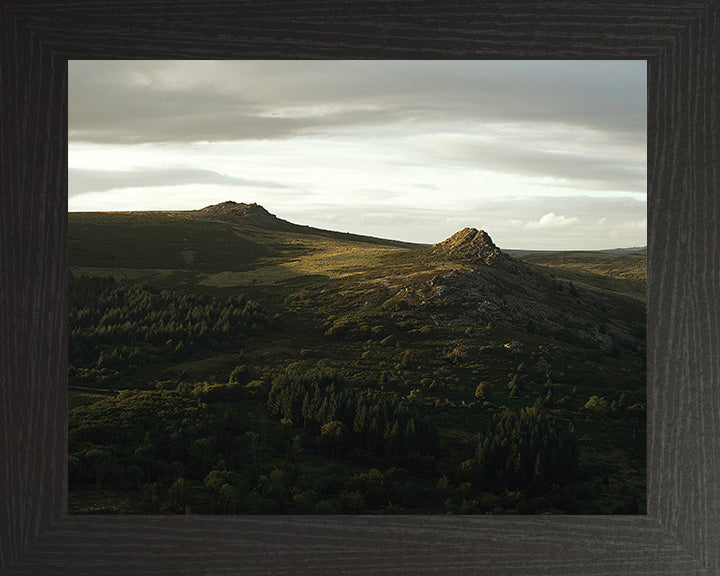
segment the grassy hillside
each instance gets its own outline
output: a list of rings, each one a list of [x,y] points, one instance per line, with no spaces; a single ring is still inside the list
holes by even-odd
[[[544,254],[537,253],[519,257],[523,262],[552,269],[551,274],[583,284],[595,285],[604,290],[630,296],[645,301],[646,297],[647,267],[647,255],[637,254],[578,252],[556,252]]]
[[[163,279],[166,286],[178,283],[205,284],[212,286],[238,286],[252,284],[271,284],[313,275],[332,276],[344,275],[381,261],[384,256],[407,248],[408,244],[347,234],[318,231],[297,226],[302,232],[272,231],[241,223],[214,220],[191,212],[140,212],[136,213],[69,213],[69,224],[71,231],[69,242],[70,266],[74,273],[138,279],[143,278]]]
[[[271,215],[221,206],[218,210],[168,213],[70,213],[70,268],[85,296],[76,298],[71,317],[71,459],[71,511],[121,513],[245,512],[256,513],[636,513],[645,507],[645,320],[643,262],[621,254],[586,259],[574,254],[508,259],[498,255],[489,237],[467,231],[434,248],[279,224]],[[114,277],[103,285],[84,277]],[[164,420],[143,419],[161,411]]]

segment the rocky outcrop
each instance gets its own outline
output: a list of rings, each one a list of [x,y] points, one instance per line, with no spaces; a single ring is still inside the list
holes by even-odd
[[[436,256],[454,260],[463,260],[473,263],[494,266],[509,267],[513,261],[511,257],[501,251],[493,242],[490,236],[483,230],[478,230],[474,228],[465,228],[444,241],[432,246],[431,253]]]
[[[254,226],[269,229],[285,229],[296,228],[296,226],[271,214],[261,205],[254,203],[248,204],[231,201],[228,201],[217,204],[208,206],[195,212],[200,215],[210,217],[217,220],[230,221],[237,221]]]

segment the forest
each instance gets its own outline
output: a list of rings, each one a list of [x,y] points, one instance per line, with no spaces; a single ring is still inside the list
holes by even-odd
[[[271,320],[261,306],[240,295],[223,298],[196,295],[105,278],[79,276],[71,280],[70,349],[69,383],[80,401],[70,412],[69,476],[71,492],[86,500],[93,494],[112,499],[111,511],[118,513],[268,514],[339,513],[579,513],[588,510],[583,489],[573,482],[581,475],[574,423],[547,415],[554,389],[549,384],[532,406],[499,409],[469,440],[459,443],[440,437],[437,414],[448,411],[447,403],[435,402],[431,407],[410,395],[392,393],[379,383],[359,389],[321,360],[292,362],[278,372],[243,363],[233,367],[225,381],[195,381],[181,373],[178,380],[143,380],[149,366],[162,366],[221,351],[240,350],[264,331],[272,331]],[[587,417],[603,420],[636,418],[624,398],[611,404],[595,395],[586,405]],[[487,405],[491,386],[482,382],[473,388],[476,401],[468,411]],[[529,378],[523,367],[508,380],[507,395],[516,396],[519,381],[527,388]],[[108,389],[108,396],[83,404],[84,386]],[[638,500],[630,497],[615,506],[614,512],[638,511]],[[100,505],[90,497],[91,511],[108,512],[108,502]]]

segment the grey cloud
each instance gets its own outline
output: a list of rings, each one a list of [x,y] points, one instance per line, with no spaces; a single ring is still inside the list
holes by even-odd
[[[647,203],[644,197],[633,198],[625,197],[569,196],[517,196],[509,198],[484,199],[468,206],[467,212],[470,217],[481,218],[483,222],[492,223],[493,219],[500,218],[517,218],[523,220],[538,220],[547,213],[561,214],[570,217],[577,217],[582,221],[596,220],[601,218],[605,218],[620,221],[632,216],[632,218],[647,217]]]
[[[250,180],[230,176],[209,170],[177,168],[139,169],[131,171],[106,171],[69,168],[68,173],[68,187],[69,197],[92,192],[101,192],[116,189],[139,187],[170,186],[188,184],[223,184],[260,187],[280,188],[285,187],[278,183],[259,180]]]
[[[222,86],[222,75],[212,84],[174,86],[159,82],[130,82],[134,62],[72,62],[70,69],[68,123],[70,140],[109,144],[124,143],[223,141],[288,138],[306,130],[321,130],[328,127],[381,124],[404,117],[409,113],[401,107],[371,106],[361,98],[350,102],[336,90],[330,89],[338,79],[330,74],[322,83],[315,72],[293,85],[292,76],[275,78],[266,73],[257,78],[247,73],[233,75],[246,78],[247,85],[263,85],[263,91],[251,90],[243,84]],[[318,116],[300,117],[272,114],[279,109],[298,106],[342,106]],[[153,69],[152,63],[143,62],[140,68]],[[308,93],[309,85],[315,90],[313,99]],[[162,69],[163,63],[155,63],[155,67]],[[186,63],[191,68],[199,63]],[[235,64],[243,68],[245,63],[240,62]]]
[[[562,152],[483,142],[460,142],[445,147],[441,154],[448,160],[492,171],[506,172],[529,177],[550,177],[567,181],[565,184],[553,182],[552,186],[565,185],[575,188],[598,190],[616,190],[641,193],[646,193],[646,165],[620,156],[598,156],[580,152]]]
[[[98,142],[177,142],[291,137],[305,130],[320,130],[330,127],[425,120],[454,120],[466,122],[529,122],[573,124],[625,136],[636,142],[644,142],[646,116],[645,67],[644,62],[450,61],[326,61],[114,62],[71,62],[69,70],[69,126],[71,139]],[[329,114],[312,117],[262,117],[269,112],[287,108],[332,107]]]

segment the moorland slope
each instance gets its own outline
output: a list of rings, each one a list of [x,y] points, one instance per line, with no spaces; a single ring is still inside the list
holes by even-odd
[[[71,421],[71,510],[103,512],[399,513],[633,513],[645,509],[645,339],[644,262],[629,254],[605,254],[602,261],[569,254],[513,257],[499,250],[487,232],[468,228],[431,247],[305,227],[278,219],[259,205],[228,202],[190,212],[69,213],[71,284],[70,353]],[[161,408],[165,421],[143,420]]]

